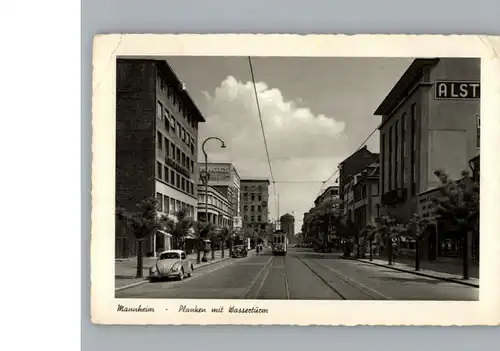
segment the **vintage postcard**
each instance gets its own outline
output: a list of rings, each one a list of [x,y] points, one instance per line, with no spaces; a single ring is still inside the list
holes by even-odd
[[[91,275],[91,321],[101,324],[396,325],[494,325],[500,322],[500,266],[498,137],[500,130],[500,38],[479,36],[329,35],[97,35],[94,42],[93,71],[93,125]]]

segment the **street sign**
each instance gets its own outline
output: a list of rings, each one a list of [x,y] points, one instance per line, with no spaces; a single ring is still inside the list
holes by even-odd
[[[440,100],[480,100],[480,81],[436,81],[434,85],[435,85],[435,99]]]

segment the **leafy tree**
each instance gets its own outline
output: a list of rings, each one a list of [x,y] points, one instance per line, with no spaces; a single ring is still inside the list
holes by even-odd
[[[136,278],[143,278],[143,251],[144,241],[156,233],[156,230],[163,228],[164,224],[165,218],[158,216],[157,207],[157,200],[154,198],[147,198],[137,204],[137,212],[129,212],[122,208],[116,208],[116,219],[126,227],[133,235],[137,243],[137,265]]]
[[[458,181],[452,180],[447,173],[441,170],[437,170],[433,173],[437,176],[441,183],[440,192],[442,197],[434,197],[432,200],[436,207],[436,219],[440,220],[452,225],[456,229],[456,233],[461,237],[463,245],[462,244],[463,276],[464,279],[469,279],[468,254],[468,239],[469,233],[473,232],[477,229],[479,217],[479,184],[470,176],[468,170],[461,173],[462,178]]]
[[[415,240],[416,245],[415,266],[415,270],[418,271],[420,270],[420,256],[422,245],[423,240],[428,236],[427,228],[435,222],[432,219],[427,217],[422,217],[416,214],[414,214],[410,219],[410,220],[406,227],[407,229],[406,233]]]
[[[368,245],[369,253],[369,258],[371,262],[373,259],[373,241],[375,238],[377,230],[375,226],[368,224],[361,230],[360,235],[363,239],[363,252],[364,250],[365,252]]]
[[[377,231],[383,241],[385,241],[388,252],[388,264],[391,265],[395,262],[395,259],[392,246],[393,240],[397,240],[406,229],[406,227],[396,221],[396,219],[390,216],[380,216],[376,221],[378,225]]]
[[[179,248],[183,237],[187,236],[190,231],[194,228],[195,222],[192,218],[189,217],[189,213],[187,209],[181,209],[174,214],[175,218],[171,218],[166,217],[164,221],[165,227],[168,233],[172,235],[174,243],[174,247],[177,249]]]
[[[194,224],[195,234],[196,238],[195,238],[197,253],[197,261],[198,265],[202,260],[207,261],[206,253],[204,246],[204,240],[209,238],[210,234],[216,226],[212,223],[208,222],[201,222],[199,221]],[[201,258],[201,251],[205,252],[203,258]]]
[[[223,259],[225,255],[224,253],[225,247],[225,243],[228,242],[229,242],[229,252],[231,252],[231,242],[230,237],[231,239],[232,232],[231,228],[230,228],[226,226],[222,228],[220,233],[221,243],[221,256]]]

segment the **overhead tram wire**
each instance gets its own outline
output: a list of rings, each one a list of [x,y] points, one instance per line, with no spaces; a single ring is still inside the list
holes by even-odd
[[[278,206],[276,198],[277,193],[276,190],[276,183],[275,181],[269,154],[267,142],[263,124],[262,115],[259,102],[255,79],[253,68],[252,61],[250,56],[248,56],[250,70],[255,96],[258,112],[264,144],[268,163],[272,182],[275,201],[276,213],[278,217]]]
[[[381,125],[380,123],[368,136],[360,145],[355,151],[355,152],[359,151],[374,134],[380,127]],[[327,183],[339,172],[339,168],[337,166],[337,168],[333,174],[325,181],[323,183],[316,197],[320,195],[326,183]]]

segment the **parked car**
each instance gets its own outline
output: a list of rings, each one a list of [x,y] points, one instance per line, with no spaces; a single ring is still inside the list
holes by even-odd
[[[168,250],[160,253],[154,266],[150,268],[148,279],[152,281],[163,279],[175,278],[181,281],[186,275],[189,277],[193,274],[194,270],[193,264],[189,260],[185,252],[181,250]]]

